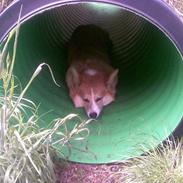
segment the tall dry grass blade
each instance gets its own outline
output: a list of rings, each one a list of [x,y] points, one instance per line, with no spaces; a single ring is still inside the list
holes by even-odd
[[[15,130],[14,133],[17,138],[18,141],[22,147],[26,155],[35,169],[40,176],[41,174],[39,170],[33,161],[30,155],[30,154],[26,148],[25,145],[18,132]]]
[[[53,79],[53,80],[57,86],[61,86],[57,84],[54,78],[53,74],[49,65],[45,63],[43,63],[39,65],[33,74],[31,78],[21,93],[16,102],[14,106],[11,110],[8,115],[8,118],[9,120],[14,111],[17,107],[21,101],[26,92],[33,81],[39,74],[41,71],[43,66],[45,65],[49,68],[51,75]]]
[[[5,137],[7,129],[7,128],[6,124],[7,126],[6,115],[6,110],[7,110],[5,105],[4,104],[1,108],[0,113],[0,121],[1,119],[0,124],[0,152],[4,150],[5,146]]]
[[[55,85],[58,85],[56,86],[61,87],[56,81],[51,68],[48,64],[44,63],[43,62],[40,66],[42,69],[43,66],[47,66],[49,70],[53,81],[54,81]]]
[[[16,55],[17,46],[19,33],[20,27],[20,22],[22,10],[23,5],[21,5],[18,19],[17,24],[15,31],[15,39],[13,47],[13,51],[12,62],[10,66],[10,70],[9,68],[7,83],[8,81],[7,85],[9,86],[9,82],[11,81],[11,78],[13,74],[12,74],[14,66]]]
[[[14,66],[16,54],[17,45],[18,41],[19,32],[20,26],[20,22],[22,10],[22,5],[21,5],[19,14],[18,18],[17,25],[10,33],[5,44],[1,53],[1,58],[0,62],[1,72],[1,74],[4,67],[4,64],[3,64],[5,60],[7,60],[8,59],[9,61],[8,56],[7,59],[6,59],[7,53],[7,49],[10,41],[15,34],[15,36],[13,48],[13,54],[10,66],[10,69],[9,67],[5,69],[8,69],[7,74],[6,82],[4,84],[4,90],[6,91],[9,85],[11,79]]]

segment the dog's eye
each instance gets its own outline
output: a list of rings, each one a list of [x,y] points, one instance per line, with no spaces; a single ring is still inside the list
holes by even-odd
[[[89,100],[87,98],[83,98],[84,101],[88,103],[89,103]]]
[[[102,97],[97,97],[95,101],[98,102],[102,100]]]

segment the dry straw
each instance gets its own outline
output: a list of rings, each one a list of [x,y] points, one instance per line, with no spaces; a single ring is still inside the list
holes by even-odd
[[[183,158],[182,141],[179,141],[175,142],[175,140],[166,140],[166,145],[163,143],[160,144],[158,148],[154,149],[146,154],[146,155],[136,158],[127,162],[125,168],[124,166],[124,170],[125,178],[124,183],[183,183]]]
[[[115,183],[183,183],[183,153],[182,144],[183,146],[182,140],[169,139],[162,143],[156,148],[155,147],[154,149],[155,145],[151,144],[152,146],[151,151],[147,152],[145,147],[141,146],[141,150],[144,151],[144,155],[131,159],[127,160],[121,164],[119,164],[119,171],[113,173],[112,172],[110,177],[112,177],[116,180]]]

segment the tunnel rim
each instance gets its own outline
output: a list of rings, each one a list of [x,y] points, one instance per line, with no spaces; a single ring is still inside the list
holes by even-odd
[[[0,43],[2,43],[5,39],[11,30],[15,28],[19,16],[19,12],[22,5],[22,14],[20,20],[21,23],[23,23],[35,16],[47,10],[50,10],[61,6],[74,4],[85,3],[104,3],[114,5],[131,12],[143,18],[147,21],[151,23],[163,32],[174,45],[183,59],[183,42],[179,41],[181,37],[183,38],[182,34],[183,30],[183,24],[181,20],[175,12],[170,8],[166,2],[162,1],[153,0],[149,1],[145,0],[138,2],[131,0],[125,0],[121,2],[121,0],[82,0],[49,0],[45,1],[37,0],[36,2],[33,0],[25,1],[27,0],[17,0],[11,4],[4,11],[0,13],[0,25],[2,25],[2,29],[0,31]],[[154,7],[159,8],[159,12],[161,12],[161,16],[157,13],[154,12]],[[177,27],[177,29],[172,29],[172,27]],[[12,12],[13,16],[8,13]],[[167,17],[169,18],[167,22]]]

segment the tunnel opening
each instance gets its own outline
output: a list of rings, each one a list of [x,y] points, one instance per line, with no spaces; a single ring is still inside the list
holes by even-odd
[[[182,81],[183,75],[183,64],[181,54],[168,36],[159,28],[147,19],[128,10],[120,7],[103,3],[78,3],[72,4],[64,5],[45,11],[24,22],[21,26],[18,41],[14,73],[20,80],[23,86],[25,85],[38,65],[43,62],[48,63],[51,67],[57,82],[62,86],[60,88],[55,85],[51,79],[49,71],[45,69],[41,73],[31,86],[27,94],[27,97],[40,104],[40,113],[45,113],[51,110],[52,111],[45,115],[40,126],[44,127],[48,125],[50,121],[56,117],[63,117],[71,113],[76,113],[84,119],[88,118],[83,109],[75,109],[69,97],[68,90],[65,81],[65,74],[68,67],[67,58],[67,42],[75,28],[79,25],[93,24],[99,26],[104,29],[109,33],[114,45],[112,52],[112,66],[119,69],[119,80],[117,88],[117,94],[115,102],[105,107],[100,117],[89,124],[90,135],[87,139],[81,142],[72,142],[74,147],[71,151],[66,148],[63,153],[67,156],[70,161],[86,163],[107,163],[121,160],[142,154],[139,148],[139,144],[147,144],[156,139],[156,145],[170,135],[180,122],[183,112],[183,85]]]

